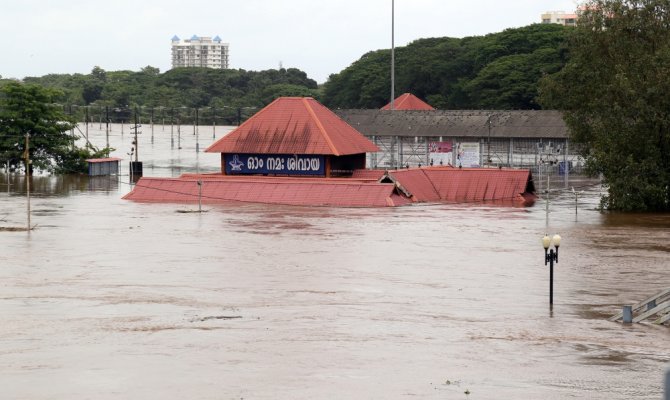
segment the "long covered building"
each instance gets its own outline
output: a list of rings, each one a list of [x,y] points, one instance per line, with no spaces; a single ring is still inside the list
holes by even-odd
[[[368,154],[367,163],[368,168],[395,168],[424,165],[451,165],[457,167],[514,167],[536,169],[541,165],[548,166],[560,173],[566,167],[578,173],[584,161],[577,154],[577,148],[568,140],[568,130],[559,111],[529,110],[502,111],[498,110],[383,110],[336,110],[338,115],[379,147],[381,151]]]

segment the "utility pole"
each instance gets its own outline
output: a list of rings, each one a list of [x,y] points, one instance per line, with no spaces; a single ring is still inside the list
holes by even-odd
[[[196,106],[195,111],[195,128],[194,132],[196,136],[196,153],[199,153],[199,126],[198,113],[198,109]]]
[[[25,137],[25,154],[24,152],[25,159],[26,181],[27,206],[27,230],[29,233],[31,229],[30,192],[30,166],[31,162],[30,159],[29,150],[30,134],[26,132]]]
[[[394,51],[395,53],[394,44],[394,0],[392,0],[392,16],[391,21],[392,25],[391,34],[392,47],[391,52],[391,94],[390,109],[394,111],[395,87],[394,89],[395,83],[395,58]]]
[[[154,141],[154,107],[152,107],[151,110],[150,122],[151,128],[151,142],[153,145]]]
[[[106,106],[105,109],[106,132],[106,142],[107,152],[109,156],[109,121],[109,106]]]
[[[171,149],[175,148],[174,147],[174,107],[172,107],[170,120],[171,124]]]
[[[490,168],[491,164],[491,154],[490,150],[491,150],[490,146],[491,130],[491,115],[489,115],[487,120],[488,132],[488,138],[487,149],[488,153],[487,158],[487,164]]]
[[[139,179],[143,175],[142,166],[142,162],[139,161],[139,147],[138,134],[142,134],[139,130],[140,124],[138,124],[138,110],[136,106],[135,114],[134,127],[131,127],[131,130],[133,130],[134,138],[133,144],[134,146],[131,153],[131,159],[134,152],[135,161],[130,161],[130,168],[131,182],[134,182],[135,179]]]
[[[135,162],[139,162],[138,159],[139,149],[138,136],[138,128],[139,126],[138,121],[137,108],[136,108],[134,128],[133,127],[134,133],[134,145],[135,149],[134,153],[135,157]]]
[[[86,106],[85,109],[85,132],[87,143],[89,139],[88,124],[89,126],[89,106]]]
[[[211,138],[215,139],[216,120],[216,109],[217,108],[213,107],[213,137]]]

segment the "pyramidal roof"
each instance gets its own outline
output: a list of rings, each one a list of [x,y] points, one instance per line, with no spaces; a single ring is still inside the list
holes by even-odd
[[[311,97],[280,97],[254,115],[240,126],[207,148],[206,152],[260,154],[293,154],[346,155],[380,151],[378,147],[341,119],[337,115]]]
[[[174,41],[178,41],[181,39],[176,35],[174,35],[171,40]]]
[[[434,110],[434,108],[428,104],[417,97],[410,93],[405,93],[397,97],[394,101],[394,110]],[[389,103],[381,109],[384,110],[391,110],[391,104]]]

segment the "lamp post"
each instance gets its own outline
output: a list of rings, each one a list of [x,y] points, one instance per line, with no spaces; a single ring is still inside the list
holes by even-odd
[[[549,301],[550,305],[553,305],[553,272],[554,262],[558,263],[558,252],[560,244],[561,239],[560,235],[556,234],[551,239],[546,233],[542,240],[542,244],[544,248],[545,252],[545,267],[549,262],[550,268],[550,284]],[[550,249],[550,248],[553,243],[554,248]]]

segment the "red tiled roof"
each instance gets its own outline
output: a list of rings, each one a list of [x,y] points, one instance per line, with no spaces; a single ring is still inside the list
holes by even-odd
[[[354,169],[351,179],[368,179],[379,180],[385,174],[385,170],[362,169]]]
[[[382,184],[375,182],[363,182],[355,180],[317,179],[259,177],[250,179],[222,176],[218,179],[208,176],[202,183],[202,203],[223,203],[231,201],[254,202],[260,203],[311,206],[362,207],[383,207],[407,204],[411,201],[395,193],[395,186],[391,184]],[[141,178],[130,193],[126,195],[124,199],[146,202],[194,203],[198,201],[198,190],[197,179],[190,178]]]
[[[186,174],[178,178],[142,178],[124,199],[145,202],[193,203],[198,201],[198,180],[202,181],[202,203],[222,203],[233,201],[312,206],[359,207],[379,207],[404,205],[414,202],[469,202],[498,201],[531,205],[535,200],[529,170],[513,170],[440,167],[424,167],[384,172],[380,170],[372,171],[361,170],[352,178],[233,176],[215,174]],[[384,183],[388,178],[393,183]]]
[[[293,154],[346,155],[381,151],[378,147],[324,106],[312,98],[284,97],[277,99],[257,113],[240,126],[207,148],[205,152],[269,154]]]
[[[520,196],[525,192],[531,177],[529,170],[470,168],[425,168],[424,170],[440,196],[441,200],[453,202],[472,202],[498,200],[507,201],[519,201],[523,200]]]
[[[428,104],[417,97],[410,93],[405,93],[394,99],[394,110],[436,110]],[[382,110],[390,110],[391,105],[390,103],[382,108]]]
[[[408,169],[404,170],[390,171],[389,173],[401,187],[411,194],[413,199],[416,201],[427,202],[436,202],[441,200],[441,197],[431,180],[426,174],[424,169]]]

